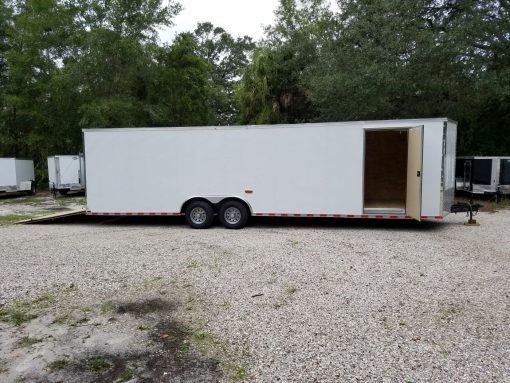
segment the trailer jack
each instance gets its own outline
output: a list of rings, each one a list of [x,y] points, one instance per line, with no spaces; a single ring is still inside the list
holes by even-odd
[[[483,206],[479,204],[465,203],[458,203],[451,206],[451,212],[456,214],[457,213],[465,213],[469,216],[469,220],[463,224],[466,226],[480,226],[480,224],[472,217],[477,214],[479,209]]]

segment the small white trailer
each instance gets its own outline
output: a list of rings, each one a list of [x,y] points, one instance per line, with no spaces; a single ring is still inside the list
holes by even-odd
[[[474,194],[485,195],[506,194],[510,194],[510,156],[506,157],[486,156],[470,156],[466,157],[458,157],[456,167],[456,191],[472,192]]]
[[[121,216],[184,215],[191,226],[197,228],[209,228],[215,215],[226,228],[244,227],[249,216],[362,218],[387,219],[441,220],[450,212],[455,190],[456,123],[446,118],[423,119],[282,125],[217,127],[97,129],[84,129],[84,140],[87,188],[87,214]]]
[[[65,195],[70,192],[81,192],[85,190],[85,183],[84,160],[83,155],[55,155],[47,159],[48,166],[49,186],[50,190],[54,191],[58,191],[61,195]]]
[[[36,186],[34,172],[34,165],[33,160],[13,158],[0,158],[0,193],[11,193],[26,192],[34,194],[36,191]]]

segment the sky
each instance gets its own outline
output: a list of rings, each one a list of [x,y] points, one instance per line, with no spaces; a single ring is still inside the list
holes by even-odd
[[[177,33],[194,30],[198,22],[210,21],[214,26],[218,26],[223,28],[233,36],[241,36],[248,35],[252,37],[256,40],[263,36],[263,26],[272,24],[274,20],[274,11],[278,5],[279,0],[179,0],[178,2],[184,7],[183,11],[174,19],[174,26],[170,28],[165,28],[160,32],[160,37],[163,42],[171,42]]]

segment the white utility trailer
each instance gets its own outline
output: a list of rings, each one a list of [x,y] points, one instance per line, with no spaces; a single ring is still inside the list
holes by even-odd
[[[61,194],[65,195],[70,192],[80,192],[85,190],[85,184],[84,159],[83,155],[55,155],[57,156],[48,157],[48,166],[49,186],[50,190],[57,191]]]
[[[456,167],[456,191],[472,192],[474,194],[488,195],[501,194],[510,194],[510,156],[506,157],[470,156],[472,157],[458,157]]]
[[[11,193],[24,192],[35,193],[36,187],[34,172],[34,165],[33,160],[13,158],[0,158],[0,193]]]
[[[122,216],[184,215],[191,227],[202,228],[210,226],[215,214],[227,228],[244,227],[249,216],[308,217],[439,220],[448,214],[454,198],[455,178],[456,123],[446,118],[256,126],[164,128],[84,129],[84,140],[87,188],[87,214]]]

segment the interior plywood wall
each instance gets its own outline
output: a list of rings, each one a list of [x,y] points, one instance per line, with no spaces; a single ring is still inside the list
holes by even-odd
[[[408,138],[407,131],[400,131],[367,131],[365,138],[365,176],[364,180],[365,194],[365,207],[382,207],[398,205],[405,208],[407,182]]]

